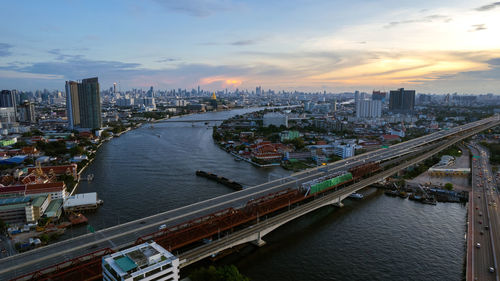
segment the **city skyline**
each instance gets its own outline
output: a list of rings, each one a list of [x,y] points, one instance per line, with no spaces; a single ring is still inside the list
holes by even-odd
[[[138,2],[72,2],[56,1],[48,3],[6,3],[0,14],[5,22],[16,23],[3,26],[0,32],[0,85],[7,89],[33,90],[40,88],[64,90],[64,81],[97,76],[104,89],[116,82],[122,89],[155,87],[160,89],[195,88],[199,85],[209,91],[235,88],[253,90],[260,85],[263,89],[340,92],[358,90],[369,92],[373,89],[387,91],[403,87],[414,89],[418,92],[483,94],[498,93],[500,72],[500,39],[497,35],[500,31],[500,3],[490,1],[441,1],[437,4],[430,1],[411,2],[379,1],[354,1],[347,4],[340,1],[318,1],[313,4],[304,1],[252,2],[222,0],[200,1],[170,1],[149,0]]]

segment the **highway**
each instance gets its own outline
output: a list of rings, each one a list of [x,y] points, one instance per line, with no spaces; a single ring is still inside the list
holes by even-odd
[[[469,251],[472,251],[473,280],[497,280],[496,275],[489,272],[489,267],[493,266],[495,258],[495,250],[492,245],[493,236],[489,229],[490,219],[488,208],[486,184],[483,179],[485,167],[485,157],[477,147],[478,146],[474,146],[470,149],[474,156],[472,166],[472,191],[470,201],[472,205],[472,210],[471,221],[473,230],[471,238],[472,242]],[[477,156],[481,156],[478,160]]]
[[[162,224],[171,226],[230,207],[240,207],[250,200],[287,188],[295,188],[304,182],[318,177],[328,173],[343,171],[355,166],[374,161],[379,162],[395,158],[409,153],[416,154],[420,153],[425,149],[425,145],[442,140],[450,136],[473,129],[480,131],[499,124],[498,115],[447,130],[441,131],[402,143],[332,163],[326,166],[322,166],[297,173],[289,177],[272,181],[236,192],[228,194],[137,220],[118,225],[56,243],[24,253],[0,259],[0,280],[5,280],[28,273],[104,248],[120,249],[132,245],[138,237],[157,231],[158,227]]]
[[[285,222],[298,216],[313,211],[327,203],[338,198],[342,198],[347,196],[396,173],[399,171],[416,164],[428,158],[449,146],[450,144],[443,144],[410,160],[404,162],[397,166],[377,174],[334,192],[332,192],[313,201],[306,203],[281,214],[272,217],[244,229],[228,235],[218,240],[208,244],[203,245],[187,252],[179,254],[180,264],[181,268],[189,265],[213,254],[233,246],[244,238],[263,231],[271,226],[276,225],[278,226]],[[457,137],[451,141],[451,144],[455,143],[463,138]]]
[[[486,150],[482,147],[478,145],[473,145],[471,150],[476,157],[473,160],[472,179],[473,193],[473,197],[470,201],[473,208],[472,222],[474,230],[473,233],[473,247],[468,250],[472,251],[473,261],[473,270],[474,280],[500,280],[500,276],[498,271],[499,265],[498,261],[500,252],[500,215],[496,206],[500,198],[491,169],[489,162],[489,156]],[[476,244],[479,243],[480,247]]]

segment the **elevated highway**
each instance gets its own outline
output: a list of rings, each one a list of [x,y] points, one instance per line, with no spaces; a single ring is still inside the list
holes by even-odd
[[[6,280],[38,270],[101,249],[110,248],[116,250],[133,245],[137,238],[156,231],[161,224],[172,226],[213,213],[223,209],[232,207],[237,208],[245,205],[248,201],[271,193],[290,188],[295,188],[302,183],[329,173],[346,170],[367,162],[380,162],[410,154],[421,154],[428,149],[430,144],[442,141],[442,149],[462,139],[499,124],[498,116],[471,123],[445,131],[438,132],[402,143],[397,144],[385,149],[381,149],[323,166],[296,173],[289,177],[278,179],[240,191],[221,196],[137,220],[129,222],[63,241],[27,252],[6,258],[0,260],[0,280]],[[364,188],[359,185],[353,185],[344,191],[337,201],[340,201],[354,191],[354,186]],[[397,167],[402,167],[407,164],[412,162],[408,162]],[[433,149],[433,154],[438,150]]]
[[[325,195],[315,200],[288,210],[285,212],[265,220],[261,220],[254,225],[223,237],[218,240],[186,252],[179,255],[181,268],[189,265],[207,257],[214,255],[224,250],[246,243],[251,242],[257,245],[264,245],[263,237],[275,229],[288,222],[294,219],[325,206],[330,205],[341,205],[341,201],[350,195],[368,186],[381,181],[390,176],[402,170],[418,163],[445,149],[450,146],[479,132],[476,130],[456,137],[441,145],[412,159],[406,161],[394,167],[334,192]]]

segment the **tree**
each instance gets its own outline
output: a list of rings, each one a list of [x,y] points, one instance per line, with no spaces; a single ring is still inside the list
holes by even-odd
[[[231,265],[232,266],[226,266],[220,267],[210,266],[207,268],[203,267],[194,271],[189,277],[193,281],[249,281],[250,279],[241,274],[235,266]]]
[[[7,227],[6,223],[2,220],[0,218],[0,234],[6,233],[5,232],[5,231]]]
[[[452,189],[453,191],[453,184],[451,183],[446,183],[444,186],[444,188],[451,191]]]

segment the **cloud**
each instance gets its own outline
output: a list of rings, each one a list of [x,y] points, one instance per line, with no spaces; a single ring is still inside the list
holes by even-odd
[[[56,60],[61,61],[69,59],[74,59],[72,60],[79,59],[80,59],[84,56],[80,55],[71,55],[63,54],[60,49],[56,48],[57,49],[52,49],[47,51],[48,53],[56,56]]]
[[[11,53],[9,49],[13,47],[12,45],[5,43],[0,43],[0,57],[6,57],[10,55],[11,55]]]
[[[167,9],[187,14],[191,16],[198,17],[206,17],[214,14],[221,11],[227,11],[232,9],[236,6],[229,0],[153,0]]]
[[[496,7],[500,7],[500,2],[493,2],[493,3],[486,5],[484,5],[475,9],[477,11],[487,11],[495,9]]]
[[[256,41],[254,40],[238,40],[240,41],[235,41],[230,43],[230,45],[237,46],[241,46],[252,45],[256,44]]]
[[[474,32],[477,31],[486,30],[487,28],[485,24],[475,24],[477,25],[472,25],[472,29],[468,31],[470,32]]]
[[[162,58],[164,59],[160,59],[155,62],[159,63],[163,63],[177,61],[179,60],[172,58]]]
[[[400,21],[393,21],[383,27],[386,28],[390,28],[405,24],[418,23],[428,23],[437,21],[441,21],[446,23],[451,22],[452,18],[448,16],[436,14],[432,15],[426,16],[425,17],[417,19],[413,19]]]

